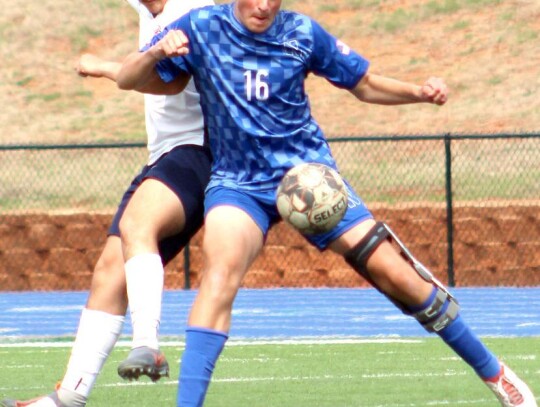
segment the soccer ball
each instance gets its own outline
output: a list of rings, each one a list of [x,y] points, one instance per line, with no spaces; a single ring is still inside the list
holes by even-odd
[[[277,207],[280,214],[283,219],[303,234],[310,235],[325,233],[335,227],[343,217],[347,209],[348,201],[348,195],[346,187],[340,175],[330,167],[319,163],[303,163],[292,168],[284,176],[277,190]]]

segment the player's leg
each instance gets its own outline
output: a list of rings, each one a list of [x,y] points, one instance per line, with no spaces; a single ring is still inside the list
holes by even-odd
[[[212,208],[208,213],[205,220],[205,232],[203,242],[204,267],[198,292],[189,316],[188,325],[204,327],[224,332],[229,332],[231,320],[232,305],[245,273],[258,254],[263,244],[263,233],[251,217],[242,210],[236,207],[223,205]]]
[[[182,356],[177,405],[183,407],[198,407],[203,405],[214,367],[228,337],[233,303],[245,273],[262,248],[265,234],[268,228],[268,221],[260,218],[255,213],[255,217],[264,220],[257,222],[244,210],[234,206],[225,204],[212,206],[214,196],[211,189],[206,201],[210,208],[205,219],[205,231],[203,244],[204,266],[199,289],[191,310],[186,331],[186,347]],[[242,207],[242,196],[231,202]]]
[[[157,162],[145,175],[144,180],[129,202],[120,223],[121,234],[125,260],[125,268],[127,288],[133,331],[132,350],[127,359],[119,365],[118,372],[121,377],[129,379],[136,379],[142,374],[149,376],[153,380],[157,380],[164,375],[168,375],[168,364],[159,348],[158,336],[161,313],[161,305],[164,276],[164,265],[178,253],[202,225],[203,213],[204,190],[209,176],[210,160],[208,152],[204,149],[192,146],[184,146],[173,150]],[[172,249],[165,244],[172,241]]]
[[[158,241],[160,237],[166,237],[179,232],[184,227],[185,217],[182,204],[174,192],[161,182],[153,179],[146,179],[137,190],[125,211],[121,224],[121,232],[123,237],[125,258],[125,270],[133,333],[132,349],[127,359],[119,365],[118,372],[121,377],[128,379],[136,379],[142,374],[148,375],[153,381],[168,375],[169,371],[168,363],[159,350],[158,336],[161,313],[161,303],[164,280],[164,266],[158,250]]]
[[[65,375],[57,392],[59,400],[66,406],[80,406],[84,405],[105,362],[121,334],[127,305],[127,301],[121,242],[118,236],[110,235],[94,269],[89,297],[85,308],[82,312],[77,333]]]
[[[537,405],[529,388],[507,367],[503,368],[499,361],[473,332],[460,315],[457,302],[440,282],[436,280],[426,268],[419,263],[386,225],[369,218],[345,232],[328,247],[343,255],[351,266],[385,295],[406,314],[414,317],[430,332],[435,332],[466,362],[471,366],[482,380],[493,390],[503,406],[515,406],[530,407]]]
[[[104,364],[118,338],[121,333],[127,304],[127,298],[125,290],[125,279],[120,237],[116,236],[109,236],[94,269],[89,297],[85,308],[82,312],[75,340],[65,374],[58,388],[52,394],[29,401],[4,400],[0,402],[0,406],[7,407],[27,406],[32,407],[48,406],[77,407],[85,406],[87,399]]]
[[[119,222],[125,207],[132,194],[140,183],[139,179],[135,178],[123,197],[109,229],[107,238],[104,248],[94,268],[89,296],[85,308],[81,314],[75,341],[64,377],[58,389],[49,395],[30,401],[5,400],[0,403],[0,407],[23,406],[35,407],[56,405],[64,407],[77,407],[84,406],[104,363],[121,333],[127,306],[127,300],[124,267],[124,261],[121,242],[119,235]]]

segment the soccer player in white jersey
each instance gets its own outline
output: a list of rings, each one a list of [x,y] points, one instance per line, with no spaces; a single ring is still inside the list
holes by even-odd
[[[94,383],[121,332],[128,301],[126,295],[126,275],[137,274],[139,279],[133,287],[128,286],[127,294],[139,297],[150,284],[161,291],[163,287],[163,265],[175,257],[202,225],[204,190],[209,179],[211,158],[207,147],[202,114],[196,89],[191,82],[182,94],[168,96],[144,95],[149,156],[147,164],[135,178],[125,193],[109,230],[105,246],[95,267],[89,297],[81,316],[76,338],[65,375],[59,387],[51,394],[27,401],[7,400],[0,401],[1,407],[84,407]],[[159,350],[157,339],[162,302],[154,304],[132,300],[130,310],[134,325],[133,351],[118,371],[122,376],[130,378],[145,374],[156,380],[162,375],[168,375],[168,364]],[[212,0],[128,0],[140,15],[140,47],[168,24],[193,8],[213,4]],[[115,80],[121,64],[87,54],[80,58],[77,70],[80,75]],[[124,240],[124,257],[120,234]]]
[[[228,337],[233,302],[245,274],[262,248],[269,228],[279,220],[275,193],[280,180],[288,169],[302,162],[318,162],[336,168],[336,164],[320,128],[311,115],[303,81],[309,73],[320,75],[336,86],[347,89],[362,102],[390,105],[417,103],[446,104],[449,90],[443,80],[433,77],[420,85],[399,81],[371,73],[367,60],[330,34],[310,18],[294,12],[280,11],[281,0],[237,0],[230,4],[195,10],[171,24],[144,49],[127,57],[116,81],[122,89],[151,89],[176,93],[184,87],[186,79],[192,76],[200,93],[213,156],[212,172],[205,199],[204,267],[200,287],[191,310],[186,333],[186,347],[182,357],[177,405],[183,407],[203,406],[213,369]],[[404,313],[413,317],[428,331],[436,333],[467,363],[495,394],[503,407],[536,407],[537,403],[529,387],[495,356],[472,331],[460,314],[457,302],[429,272],[412,266],[412,256],[399,240],[385,223],[376,222],[364,203],[349,186],[349,207],[342,221],[331,232],[305,237],[320,250],[330,249],[342,255],[353,268],[386,296]],[[157,302],[161,294],[155,291],[152,303]]]

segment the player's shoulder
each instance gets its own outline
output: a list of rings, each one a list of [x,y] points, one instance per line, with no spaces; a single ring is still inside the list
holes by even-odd
[[[307,15],[291,10],[284,9],[279,11],[279,16],[282,21],[286,23],[293,23],[299,25],[305,25],[309,26],[313,24],[313,19]]]
[[[281,10],[277,16],[276,21],[271,33],[284,42],[300,44],[304,48],[309,49],[312,47],[314,35],[314,20],[309,16],[290,10]]]
[[[277,21],[283,31],[294,31],[298,33],[312,34],[315,21],[310,17],[304,14],[294,11],[284,9],[286,10],[280,10]]]
[[[307,22],[311,21],[311,17],[296,11],[286,9],[283,9],[279,10],[278,14],[283,20],[292,21]]]

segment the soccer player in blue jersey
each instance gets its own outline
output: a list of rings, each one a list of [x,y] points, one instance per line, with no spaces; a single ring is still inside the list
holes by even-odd
[[[192,76],[201,95],[201,104],[208,128],[213,160],[211,179],[206,191],[205,206],[204,267],[200,287],[190,313],[186,335],[186,347],[182,357],[177,404],[182,407],[202,406],[214,367],[228,337],[233,302],[246,272],[262,248],[269,228],[279,220],[276,204],[276,189],[285,172],[301,162],[318,162],[336,168],[336,163],[319,126],[312,117],[303,84],[309,72],[322,76],[336,86],[348,90],[362,102],[390,105],[417,103],[445,104],[448,96],[447,86],[440,78],[430,78],[421,86],[380,76],[370,72],[367,60],[327,32],[316,21],[297,13],[280,10],[281,0],[238,0],[229,4],[195,10],[171,24],[139,53],[132,54],[126,58],[117,82],[122,89],[150,88],[157,92],[181,91],[187,78]],[[342,221],[330,232],[305,238],[321,250],[330,249],[342,255],[352,267],[392,301],[403,312],[416,318],[424,328],[439,335],[452,349],[468,363],[495,394],[503,406],[537,407],[535,399],[528,386],[494,356],[471,330],[460,315],[458,303],[428,271],[415,269],[399,252],[409,253],[403,245],[397,249],[391,242],[397,240],[388,226],[376,220],[356,193],[349,189],[349,207]]]

